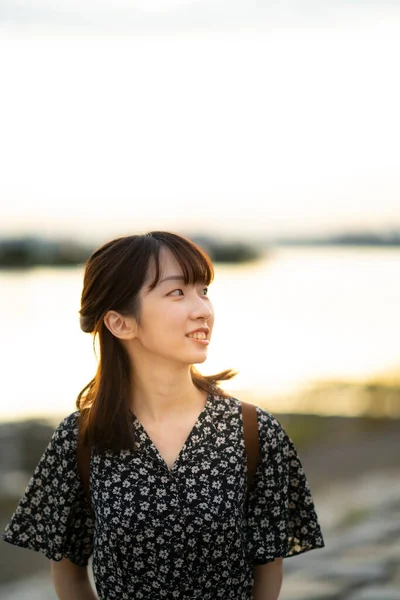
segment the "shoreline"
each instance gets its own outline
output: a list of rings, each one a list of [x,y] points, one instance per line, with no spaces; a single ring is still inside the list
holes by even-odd
[[[297,448],[305,470],[316,486],[323,485],[329,478],[347,479],[356,474],[380,468],[400,467],[400,455],[398,451],[398,441],[400,437],[400,418],[359,416],[358,417],[332,416],[298,413],[282,413],[270,411],[282,425]],[[0,466],[0,499],[23,491],[30,476],[37,464],[55,429],[64,417],[58,418],[35,418],[4,422],[0,422],[0,454],[2,458]],[[265,411],[270,408],[259,404]]]

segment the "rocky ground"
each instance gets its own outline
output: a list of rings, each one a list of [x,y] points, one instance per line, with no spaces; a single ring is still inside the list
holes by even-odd
[[[287,559],[284,563],[285,575],[280,600],[400,600],[400,420],[362,420],[281,415],[280,420],[296,443],[312,489],[326,544],[325,548]],[[2,542],[0,546],[0,597],[4,600],[57,600],[49,580],[47,559],[36,553],[13,547]],[[0,517],[2,527],[11,508],[4,503]]]
[[[310,552],[298,557],[287,559],[284,564],[286,573],[280,600],[400,600],[400,543],[398,535],[400,534],[400,469],[389,469],[360,476],[316,495],[326,545],[324,549]]]

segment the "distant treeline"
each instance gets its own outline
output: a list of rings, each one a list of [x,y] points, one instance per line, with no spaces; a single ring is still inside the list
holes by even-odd
[[[305,245],[309,246],[314,245],[324,245],[331,246],[338,245],[342,246],[346,245],[359,246],[400,246],[400,232],[386,235],[358,233],[345,233],[326,237],[298,238],[291,238],[279,239],[279,243],[287,245]]]
[[[96,247],[85,245],[79,242],[54,240],[50,241],[39,238],[25,238],[0,240],[0,268],[28,268],[38,266],[76,266],[84,264]],[[209,255],[214,262],[220,262],[235,263],[251,261],[260,258],[263,251],[257,246],[240,241],[234,242],[221,242],[192,237]]]
[[[263,240],[248,242],[240,240],[227,241],[217,240],[209,236],[193,235],[188,236],[206,251],[215,263],[238,263],[256,260],[265,255],[269,249],[279,246],[377,246],[385,246],[389,247],[400,246],[400,231],[389,233],[343,233],[322,237],[275,237]],[[27,268],[37,266],[74,266],[84,264],[95,248],[77,241],[67,240],[48,240],[37,237],[22,237],[0,240],[0,268]]]
[[[10,239],[0,241],[0,267],[7,268],[27,268],[37,266],[70,266],[83,264],[94,249],[79,243],[68,241],[51,241],[27,237],[28,238]]]

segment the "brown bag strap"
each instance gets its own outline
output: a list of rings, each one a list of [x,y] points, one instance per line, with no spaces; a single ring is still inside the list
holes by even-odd
[[[259,439],[258,425],[256,407],[254,404],[241,401],[242,409],[243,427],[245,448],[247,459],[247,496],[249,495],[254,475],[260,458]]]
[[[78,470],[84,489],[90,508],[92,509],[90,494],[90,469],[91,447],[83,442],[83,438],[81,428],[81,421],[79,417],[78,422],[78,433],[76,454]]]

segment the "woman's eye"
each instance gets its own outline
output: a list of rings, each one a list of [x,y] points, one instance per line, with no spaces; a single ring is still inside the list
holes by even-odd
[[[172,295],[177,296],[184,295],[182,289],[174,289],[176,290],[172,290],[168,295]],[[209,295],[208,294],[208,287],[204,287],[203,289],[202,287],[202,294],[205,296]]]

